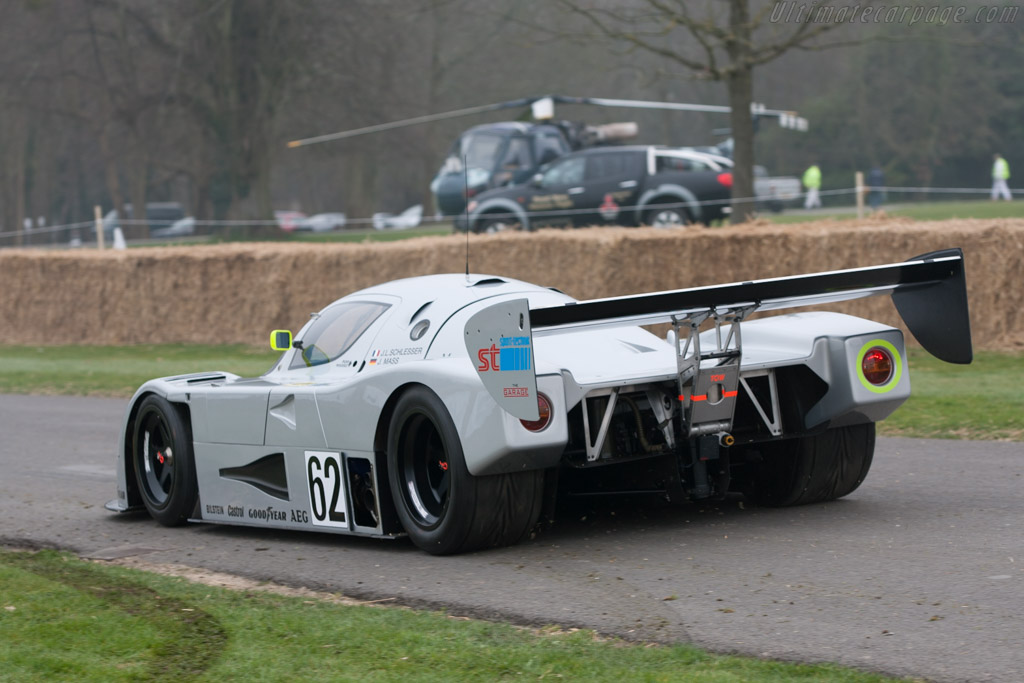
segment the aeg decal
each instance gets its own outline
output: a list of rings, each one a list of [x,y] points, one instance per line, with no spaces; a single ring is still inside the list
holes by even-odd
[[[532,364],[530,338],[525,336],[518,337],[501,337],[500,342],[500,348],[493,344],[488,348],[479,349],[477,355],[479,363],[477,370],[481,372],[492,371],[516,371],[531,370]]]

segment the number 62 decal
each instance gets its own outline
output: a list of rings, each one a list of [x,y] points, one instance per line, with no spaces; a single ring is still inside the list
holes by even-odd
[[[306,472],[313,525],[348,528],[347,513],[347,499],[342,472],[341,454],[328,452],[305,451]]]

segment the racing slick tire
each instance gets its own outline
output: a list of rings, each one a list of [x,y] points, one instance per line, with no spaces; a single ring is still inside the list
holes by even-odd
[[[685,209],[674,207],[655,207],[644,213],[644,222],[647,226],[662,228],[669,228],[687,225],[691,222],[688,214]]]
[[[516,544],[529,535],[540,514],[544,479],[542,470],[474,477],[469,473],[456,427],[441,399],[426,387],[418,386],[408,390],[398,399],[389,428],[387,452],[389,482],[398,517],[413,543],[428,554],[443,555]]]
[[[759,504],[770,507],[783,507],[823,502],[837,499],[852,493],[864,480],[872,463],[875,441],[875,423],[866,423],[830,429],[816,435],[768,443],[762,450],[762,457],[747,494]]]
[[[175,406],[161,396],[153,394],[146,397],[139,406],[134,425],[132,447],[132,463],[139,492],[150,515],[159,523],[166,526],[177,526],[187,521],[197,502],[198,491],[192,442],[189,426]]]

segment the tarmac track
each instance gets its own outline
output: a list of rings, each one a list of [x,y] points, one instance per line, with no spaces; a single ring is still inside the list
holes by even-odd
[[[14,546],[59,547],[96,559],[135,557],[156,563],[180,564],[347,595],[525,624],[579,626],[634,639],[691,642],[712,650],[799,661],[832,661],[868,670],[940,681],[1022,681],[1024,672],[1024,444],[879,438],[873,469],[864,485],[846,499],[828,504],[773,510],[732,501],[674,508],[605,505],[564,517],[538,538],[516,547],[447,558],[429,557],[406,542],[200,525],[167,530],[143,515],[113,515],[102,504],[114,496],[114,453],[126,401],[113,399],[0,396],[0,543]]]

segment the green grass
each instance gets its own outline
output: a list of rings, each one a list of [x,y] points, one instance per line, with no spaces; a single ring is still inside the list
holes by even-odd
[[[271,367],[279,355],[267,349],[256,349],[241,345],[225,346],[177,345],[110,346],[0,347],[0,393],[93,395],[130,397],[141,384],[150,378],[195,372],[219,370],[246,376],[260,376]]]
[[[400,680],[445,681],[556,678],[591,681],[677,681],[736,682],[830,681],[845,683],[893,680],[832,665],[803,665],[709,654],[687,645],[653,646],[597,637],[590,631],[528,630],[491,622],[452,619],[443,614],[398,609],[340,605],[326,599],[285,597],[267,592],[233,591],[190,583],[184,580],[83,561],[56,552],[24,553],[0,552],[0,681],[180,681]]]
[[[344,231],[324,233],[298,233],[293,236],[293,241],[308,242],[368,242],[393,241],[415,237],[442,235],[453,235],[453,229],[450,223],[442,223],[423,226],[406,230],[392,230],[382,231],[372,230]]]
[[[880,433],[889,436],[908,436],[930,438],[990,439],[1024,441],[1024,355],[1017,353],[977,352],[973,363],[967,366],[944,363],[920,349],[911,348],[908,363],[911,370],[912,391],[910,399],[891,416],[879,425]]]
[[[255,231],[239,228],[205,237],[190,238],[166,243],[175,246],[224,243],[229,242],[309,242],[318,243],[341,242],[353,243],[394,241],[417,237],[453,234],[453,228],[450,222],[428,224],[405,230],[376,230],[371,228],[333,231],[320,233],[304,232],[287,233],[274,228]],[[136,247],[155,246],[151,243],[131,245]]]
[[[906,217],[921,221],[974,218],[982,219],[1001,218],[1024,218],[1024,201],[996,202],[985,199],[978,200],[943,201],[912,203],[897,201],[882,207],[887,216]],[[795,223],[822,220],[853,220],[856,216],[852,206],[844,206],[805,214],[801,209],[793,208],[782,214],[765,214],[766,219],[776,223]],[[866,215],[870,215],[870,209],[865,208]]]

